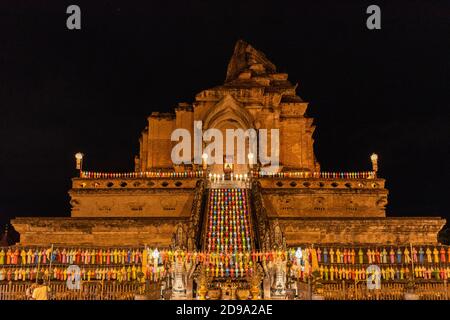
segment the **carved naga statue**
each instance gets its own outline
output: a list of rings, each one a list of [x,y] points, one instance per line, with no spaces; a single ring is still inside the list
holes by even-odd
[[[182,259],[180,259],[176,258],[175,260],[173,272],[172,289],[172,298],[177,299],[181,299],[186,298],[186,279],[185,275],[186,273]]]

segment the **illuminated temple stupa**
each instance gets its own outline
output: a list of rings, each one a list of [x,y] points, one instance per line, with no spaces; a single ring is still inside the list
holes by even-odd
[[[80,176],[73,178],[70,192],[71,217],[51,218],[36,218],[18,217],[11,222],[20,235],[20,246],[122,246],[145,246],[161,248],[184,248],[191,251],[240,252],[312,245],[321,247],[340,246],[382,246],[419,244],[433,247],[438,244],[437,235],[446,221],[439,217],[386,217],[388,194],[384,179],[377,176],[377,158],[374,154],[361,172],[322,172],[313,150],[315,125],[313,119],[306,115],[308,104],[297,95],[297,86],[289,81],[287,74],[277,72],[276,66],[262,53],[243,41],[238,41],[229,63],[224,84],[199,92],[192,103],[179,103],[172,113],[153,112],[148,118],[148,125],[141,133],[139,154],[135,158],[135,168],[133,173],[99,173],[80,170]],[[203,129],[215,128],[224,132],[228,129],[279,129],[280,135],[279,155],[280,165],[277,172],[267,172],[260,163],[237,164],[232,156],[222,165],[173,165],[170,152],[176,143],[171,140],[171,133],[178,128],[183,128],[193,133],[194,121],[202,121]]]
[[[74,179],[70,192],[72,211],[71,218],[18,218],[13,221],[14,228],[20,233],[21,244],[46,244],[50,241],[60,244],[131,245],[170,246],[177,230],[182,229],[184,245],[201,243],[201,234],[205,204],[209,190],[207,180],[197,176],[202,167],[190,167],[174,166],[171,160],[171,151],[174,145],[170,138],[173,130],[183,128],[192,131],[194,120],[203,121],[203,129],[214,128],[269,129],[276,128],[280,130],[280,176],[253,178],[251,183],[253,226],[258,247],[270,246],[282,238],[289,245],[320,243],[435,243],[445,220],[440,218],[386,218],[388,195],[384,179],[361,173],[322,173],[313,151],[313,135],[315,128],[313,120],[305,115],[308,105],[296,93],[297,86],[290,83],[286,73],[278,73],[275,66],[263,54],[244,42],[239,41],[230,60],[224,84],[198,93],[193,104],[180,103],[173,113],[152,113],[140,139],[140,148],[134,175],[129,174],[102,176],[86,173]],[[236,165],[235,172],[250,174],[250,166]],[[216,165],[209,172],[223,174],[222,168]],[[171,173],[179,173],[173,178]]]

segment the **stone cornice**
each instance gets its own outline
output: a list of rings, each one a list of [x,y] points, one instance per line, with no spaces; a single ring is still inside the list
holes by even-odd
[[[261,184],[263,191],[268,189],[279,190],[293,190],[297,189],[324,190],[369,190],[388,191],[384,188],[385,184],[385,179],[351,179],[329,178],[303,178],[287,177],[285,178],[258,178]]]
[[[109,190],[140,190],[157,189],[166,190],[170,189],[174,190],[189,189],[194,189],[199,178],[72,178],[72,190],[102,190],[100,189]]]

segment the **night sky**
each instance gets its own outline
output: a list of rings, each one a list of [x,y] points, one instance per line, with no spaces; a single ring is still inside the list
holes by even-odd
[[[229,58],[238,39],[243,39],[264,53],[283,72],[287,72],[291,81],[299,84],[297,92],[309,105],[308,115],[316,119],[315,150],[323,171],[362,171],[371,169],[369,156],[373,151],[379,154],[380,176],[386,178],[389,191],[388,216],[441,216],[450,218],[448,199],[450,181],[448,172],[450,137],[450,1],[311,1],[307,3],[299,1],[241,1],[237,3],[212,1],[20,1],[0,2],[0,225],[17,216],[70,216],[68,191],[74,174],[74,154],[78,151],[85,153],[85,169],[100,171],[132,171],[140,133],[152,111],[170,112],[178,102],[192,102],[197,92],[223,83]],[[82,14],[82,30],[70,31],[66,28],[66,7],[71,4],[80,5]],[[371,4],[380,5],[382,13],[382,30],[366,29],[366,7]]]

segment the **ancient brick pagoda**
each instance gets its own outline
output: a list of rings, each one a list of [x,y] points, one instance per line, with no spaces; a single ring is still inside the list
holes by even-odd
[[[347,294],[340,296],[350,282],[355,284],[365,279],[372,264],[381,265],[386,291],[383,298],[402,297],[412,272],[422,281],[421,297],[448,298],[447,279],[450,275],[450,248],[438,244],[437,236],[446,221],[440,217],[396,218],[386,216],[388,191],[385,187],[385,180],[377,176],[377,155],[371,155],[372,168],[363,172],[323,172],[314,154],[314,120],[305,115],[308,104],[301,99],[285,73],[278,73],[275,66],[261,53],[245,42],[238,41],[228,66],[225,84],[197,93],[194,103],[179,103],[174,113],[152,113],[141,136],[139,155],[135,157],[135,171],[128,173],[110,173],[82,171],[79,157],[80,175],[72,179],[70,218],[16,218],[11,222],[20,234],[20,244],[0,251],[0,282],[18,280],[20,275],[31,281],[39,276],[39,266],[46,267],[53,280],[65,280],[62,270],[74,262],[83,266],[82,278],[86,285],[104,280],[135,281],[138,273],[156,284],[155,298],[159,297],[159,286],[164,280],[172,298],[226,299],[245,298],[285,299],[289,290],[297,292],[290,298],[312,297],[312,287],[316,292],[318,280],[328,282],[324,293],[331,299],[352,298]],[[236,155],[226,158],[223,164],[198,163],[174,165],[170,155],[176,142],[171,141],[171,132],[182,127],[194,135],[194,121],[202,121],[203,131],[214,127],[225,134],[225,129],[278,129],[280,133],[279,156],[280,166],[274,171],[251,159],[246,140],[249,163],[237,163]],[[137,292],[127,287],[116,291],[113,284],[108,284],[115,299],[123,299]],[[61,297],[72,295],[82,299],[83,290],[74,292],[60,291]],[[15,293],[5,286],[5,294],[24,295],[25,287]],[[369,299],[373,294],[360,285],[358,290]],[[50,270],[52,258],[56,269]]]
[[[16,218],[11,222],[19,233],[21,245],[47,245],[51,242],[60,245],[142,245],[167,247],[174,244],[192,249],[202,246],[206,226],[208,194],[211,188],[248,188],[252,225],[250,226],[256,248],[261,249],[283,244],[290,246],[302,244],[404,244],[413,243],[436,244],[438,233],[445,223],[444,219],[436,217],[410,218],[385,217],[388,191],[385,187],[385,180],[376,176],[376,172],[362,173],[322,173],[313,151],[314,120],[305,115],[308,104],[296,94],[297,85],[291,84],[286,73],[279,73],[265,55],[243,41],[238,41],[228,66],[225,84],[199,92],[192,104],[180,103],[173,113],[152,113],[141,136],[139,155],[135,159],[135,172],[131,174],[113,174],[81,172],[80,177],[73,178],[70,193],[72,209],[71,218]],[[171,160],[171,151],[175,143],[169,139],[175,128],[184,128],[193,132],[193,121],[203,121],[203,129],[280,129],[280,168],[278,174],[262,175],[257,171],[264,169],[240,164],[233,165],[234,177],[248,173],[247,181],[223,181],[222,185],[211,183],[209,173],[223,175],[223,165],[211,165],[204,171],[198,165],[174,166]]]

